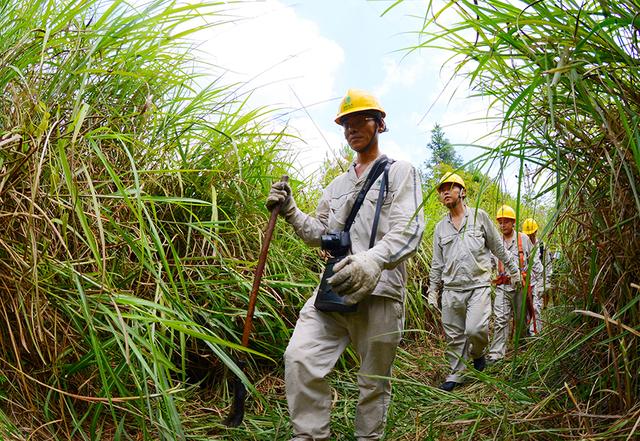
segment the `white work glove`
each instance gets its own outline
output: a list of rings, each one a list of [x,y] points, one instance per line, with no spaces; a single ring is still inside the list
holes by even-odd
[[[273,184],[272,186],[266,202],[266,206],[269,211],[273,210],[273,208],[279,204],[281,204],[281,208],[279,214],[283,216],[287,219],[295,214],[297,206],[292,196],[291,188],[287,182],[280,181]]]
[[[334,291],[339,294],[344,296],[344,303],[350,305],[358,303],[373,292],[379,280],[383,266],[363,252],[347,256],[336,264],[333,269],[335,274],[328,281]]]
[[[434,288],[433,289],[429,289],[427,298],[427,302],[429,306],[435,308],[433,309],[439,310],[438,305],[438,290]]]

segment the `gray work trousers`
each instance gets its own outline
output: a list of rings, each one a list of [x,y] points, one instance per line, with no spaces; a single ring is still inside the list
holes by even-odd
[[[326,313],[315,310],[315,294],[306,303],[301,311],[292,336],[284,355],[285,363],[285,383],[287,399],[295,440],[328,440],[330,435],[331,388],[326,378],[349,343],[353,344],[361,362],[358,374],[359,397],[355,416],[355,435],[358,440],[377,440],[383,437],[387,411],[391,395],[391,370],[403,328],[404,314],[403,304],[397,300],[376,296],[369,296],[359,304],[356,313]],[[378,376],[386,378],[372,378]]]
[[[452,371],[445,380],[462,383],[462,373],[466,367],[465,362],[470,356],[473,360],[482,356],[488,343],[489,321],[491,309],[490,287],[481,287],[471,290],[461,291],[443,290],[442,299],[442,320],[447,343],[446,355]]]
[[[513,314],[514,309],[516,312],[516,322],[526,324],[526,320],[519,321],[520,314],[524,313],[526,318],[526,311],[523,310],[523,297],[521,293],[516,294],[516,291],[507,285],[498,285],[496,288],[496,294],[493,307],[494,319],[494,331],[488,357],[492,360],[497,360],[502,359],[506,356],[507,343],[509,339]],[[510,289],[503,289],[506,286]]]
[[[532,320],[529,326],[529,334],[533,335],[542,331],[542,324],[541,315],[543,307],[543,288],[534,287],[533,292],[533,304],[535,312],[535,330],[534,327],[534,321]]]

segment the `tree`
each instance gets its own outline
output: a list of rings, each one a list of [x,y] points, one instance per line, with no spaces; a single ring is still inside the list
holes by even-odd
[[[456,152],[452,144],[450,143],[440,125],[437,122],[431,132],[431,141],[427,144],[427,148],[431,151],[431,158],[425,161],[424,168],[425,176],[432,177],[434,168],[442,164],[447,164],[456,169],[460,168],[462,165],[462,159]]]

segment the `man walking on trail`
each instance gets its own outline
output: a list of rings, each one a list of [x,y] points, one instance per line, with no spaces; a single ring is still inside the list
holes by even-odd
[[[375,97],[364,91],[350,89],[342,100],[335,122],[343,127],[346,140],[356,154],[355,161],[348,170],[330,183],[319,200],[315,216],[307,215],[297,208],[288,185],[280,182],[273,185],[267,201],[268,208],[282,202],[281,213],[305,242],[312,246],[321,246],[332,253],[333,277],[328,263],[322,283],[302,308],[292,336],[284,355],[286,394],[295,440],[328,440],[330,436],[331,389],[326,378],[349,343],[353,344],[361,363],[358,375],[359,396],[355,419],[355,435],[358,440],[377,440],[383,437],[387,411],[391,395],[391,369],[403,328],[406,275],[404,261],[418,249],[424,227],[420,178],[414,167],[406,161],[394,161],[381,154],[378,142],[378,135],[386,131],[385,113]]]
[[[485,352],[489,339],[488,332],[491,309],[490,287],[491,283],[492,253],[499,256],[506,261],[515,288],[520,285],[520,275],[516,263],[507,253],[503,245],[502,238],[486,212],[481,209],[468,207],[465,203],[465,184],[462,178],[454,173],[447,173],[440,181],[437,188],[440,200],[450,211],[435,227],[433,242],[433,254],[429,279],[429,304],[436,309],[438,304],[438,292],[442,285],[442,321],[448,346],[447,355],[451,370],[444,383],[440,385],[440,390],[451,391],[463,381],[462,376],[468,358],[473,359],[473,367],[481,372],[485,366]]]
[[[544,299],[550,287],[552,270],[550,254],[544,242],[537,240],[538,224],[533,218],[527,218],[523,223],[523,233],[528,236],[532,244],[538,248],[537,256],[541,265],[542,273],[536,275],[535,289],[533,292],[533,304],[535,312],[535,322],[531,322],[529,328],[529,333],[541,332],[543,324],[542,325],[541,314],[544,304]]]
[[[493,310],[495,318],[494,327],[494,333],[488,357],[490,363],[503,359],[506,353],[507,342],[509,337],[511,320],[514,315],[516,325],[521,326],[519,335],[523,335],[527,328],[527,313],[531,316],[532,311],[525,308],[527,300],[520,288],[515,289],[504,272],[504,259],[496,255],[498,262],[498,276],[496,280],[496,292]],[[503,236],[504,245],[510,256],[509,261],[516,261],[523,276],[529,271],[528,262],[533,246],[526,234],[519,233],[515,230],[516,212],[509,205],[503,205],[497,211],[496,218]],[[534,291],[537,279],[542,272],[539,260],[534,257],[528,290]],[[523,284],[527,281],[522,276]]]

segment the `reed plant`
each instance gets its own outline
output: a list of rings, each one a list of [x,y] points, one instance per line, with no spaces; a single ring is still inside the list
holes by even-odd
[[[444,428],[457,428],[452,438],[483,439],[563,439],[571,436],[583,439],[633,439],[638,436],[640,355],[638,351],[640,320],[638,274],[640,262],[640,192],[640,97],[637,86],[640,72],[638,1],[630,0],[616,2],[586,1],[505,2],[489,0],[480,2],[464,1],[442,3],[430,2],[418,31],[420,43],[408,50],[416,57],[423,48],[449,49],[456,74],[466,78],[474,94],[488,98],[492,105],[492,119],[498,114],[497,143],[490,145],[477,161],[478,165],[499,164],[498,174],[515,168],[520,178],[514,192],[520,210],[526,188],[526,167],[530,167],[537,182],[531,201],[553,196],[554,209],[549,212],[550,221],[540,234],[557,242],[561,253],[554,290],[555,305],[550,308],[548,329],[503,371],[512,373],[507,384],[496,385],[493,378],[481,376],[483,383],[471,414],[461,409],[441,415],[432,433],[444,433]],[[423,417],[433,420],[437,406],[430,404]],[[499,409],[491,408],[496,399],[505,405]],[[461,397],[467,411],[471,404]]]
[[[194,384],[215,383],[220,410],[230,403],[224,380],[228,374],[240,374],[232,356],[240,351],[239,337],[267,213],[262,203],[270,185],[289,166],[283,150],[288,136],[264,129],[268,110],[249,108],[238,88],[224,85],[195,60],[189,34],[223,21],[220,3],[194,4],[155,0],[133,6],[124,1],[74,0],[7,0],[0,5],[0,277],[1,281],[0,344],[0,395],[3,439],[187,439],[189,428],[184,412]],[[276,367],[291,326],[291,316],[303,300],[301,292],[315,283],[318,257],[299,244],[287,230],[278,230],[279,242],[273,246],[255,322],[254,360]],[[209,25],[192,24],[206,12]],[[289,265],[293,254],[301,265]]]
[[[263,204],[271,182],[291,171],[287,133],[267,130],[268,109],[250,108],[240,85],[226,85],[195,60],[189,34],[226,20],[222,3],[196,4],[154,0],[133,7],[121,0],[7,0],[0,5],[0,345],[0,437],[7,439],[199,439],[270,440],[290,437],[283,394],[281,357],[299,309],[316,284],[322,259],[297,239],[291,229],[278,224],[258,302],[246,378],[236,365],[240,333],[267,214]],[[428,227],[423,248],[410,265],[406,339],[399,353],[386,439],[632,439],[638,428],[638,243],[640,155],[638,151],[638,2],[600,2],[476,3],[464,0],[429,9],[421,35],[423,46],[444,46],[453,52],[457,73],[466,75],[477,93],[490,97],[504,118],[497,130],[503,137],[476,162],[520,169],[519,189],[510,195],[469,167],[470,200],[491,213],[500,202],[512,203],[523,218],[537,202],[553,194],[554,205],[546,231],[562,249],[553,307],[548,310],[546,331],[533,339],[507,363],[470,375],[468,387],[450,395],[433,388],[444,374],[443,343],[437,318],[427,315],[423,299],[430,256],[430,232],[443,211],[429,184],[425,188]],[[356,400],[354,354],[348,351],[333,378],[335,439],[351,440],[353,411]],[[230,375],[241,375],[252,396],[244,426],[228,430],[219,424],[231,399],[225,384]],[[300,206],[311,212],[318,182],[295,177],[291,180]],[[532,165],[541,183],[532,195],[526,187],[524,167]],[[455,9],[459,21],[455,26],[439,27],[439,17]],[[325,164],[331,177],[345,164]],[[205,13],[208,25],[192,24]]]

